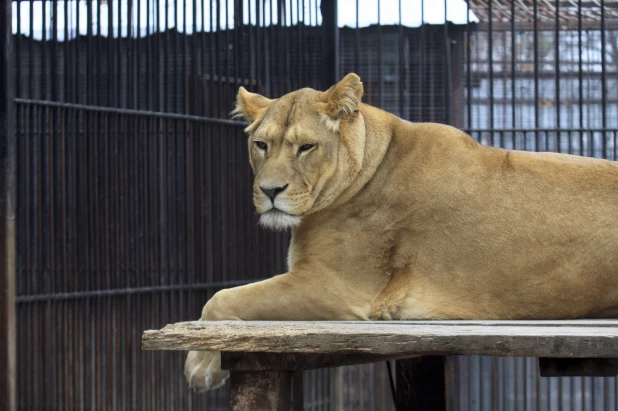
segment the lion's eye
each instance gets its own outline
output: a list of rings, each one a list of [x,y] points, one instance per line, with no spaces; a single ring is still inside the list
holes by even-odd
[[[258,148],[264,151],[268,150],[267,149],[267,144],[261,141],[256,141],[255,143]]]
[[[299,155],[300,153],[308,151],[314,148],[315,146],[315,144],[304,144],[300,146],[298,151]]]

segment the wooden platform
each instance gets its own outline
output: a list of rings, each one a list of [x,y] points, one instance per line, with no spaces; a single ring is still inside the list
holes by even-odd
[[[470,355],[538,357],[542,376],[566,375],[613,376],[618,375],[618,320],[577,320],[572,321],[414,321],[380,322],[252,322],[232,321],[186,322],[168,325],[160,330],[148,330],[143,333],[142,348],[148,350],[198,350],[222,352],[222,368],[230,370],[231,398],[230,408],[234,410],[300,409],[302,402],[302,370],[389,360],[397,360],[397,384],[396,405],[399,410],[446,410],[451,399],[445,391],[446,380],[454,377],[452,370],[445,369],[444,355]],[[263,404],[263,398],[269,398],[271,402]]]

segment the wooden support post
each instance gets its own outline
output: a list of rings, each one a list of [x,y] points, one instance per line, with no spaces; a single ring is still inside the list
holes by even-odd
[[[303,386],[302,371],[297,372],[281,371],[239,371],[231,370],[230,375],[230,411],[298,411],[303,409]]]
[[[447,403],[445,373],[446,358],[443,356],[424,356],[405,359],[396,361],[396,399],[395,403],[397,411],[447,411]]]

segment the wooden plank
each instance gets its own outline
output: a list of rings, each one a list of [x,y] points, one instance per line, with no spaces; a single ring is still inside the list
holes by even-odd
[[[618,359],[612,358],[538,358],[540,374],[543,377],[572,376],[609,377],[614,377],[618,376]]]
[[[618,358],[618,327],[606,326],[600,327],[586,326],[570,327],[562,326],[499,325],[437,324],[398,324],[375,322],[260,322],[225,321],[202,322],[198,321],[171,324],[160,330],[149,330],[143,334],[142,349],[171,350],[192,350],[306,353],[396,355],[400,354],[421,355],[476,355],[544,357],[601,357]]]
[[[230,411],[279,411],[302,410],[303,401],[302,396],[302,373],[266,371],[231,371],[230,376]]]
[[[396,396],[395,405],[397,411],[447,411],[446,395],[445,356],[434,356],[432,357],[417,357],[396,361]]]
[[[383,355],[361,354],[323,354],[301,353],[282,353],[260,352],[238,352],[229,351],[222,352],[221,363],[222,370],[250,370],[257,371],[261,370],[276,371],[295,371],[328,368],[352,365],[366,364],[375,362],[400,359],[409,357],[409,355]]]

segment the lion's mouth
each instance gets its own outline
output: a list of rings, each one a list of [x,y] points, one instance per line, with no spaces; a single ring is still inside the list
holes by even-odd
[[[260,219],[260,224],[265,227],[278,230],[282,230],[293,227],[300,225],[301,217],[288,213],[274,207],[269,210],[261,214]]]
[[[290,216],[294,216],[293,214],[286,212],[278,208],[274,207],[271,208],[262,214],[273,213],[279,213],[284,214]]]

